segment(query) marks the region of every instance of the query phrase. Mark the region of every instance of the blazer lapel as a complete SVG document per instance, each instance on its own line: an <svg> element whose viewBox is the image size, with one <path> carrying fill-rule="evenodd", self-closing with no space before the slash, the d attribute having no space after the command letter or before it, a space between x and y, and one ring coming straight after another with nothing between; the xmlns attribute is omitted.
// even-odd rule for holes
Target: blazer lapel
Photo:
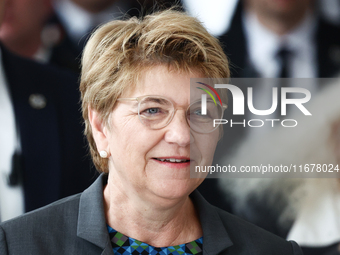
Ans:
<svg viewBox="0 0 340 255"><path fill-rule="evenodd" d="M224 251L228 248L233 245L231 240L215 207L208 203L196 189L190 196L191 197L198 212L200 219L201 224L203 231L203 255L215 255L219 254Z"/></svg>
<svg viewBox="0 0 340 255"><path fill-rule="evenodd" d="M77 231L77 236L97 246L103 250L101 254L104 255L113 255L113 252L108 232L107 227L104 210L103 188L103 184L107 181L107 176L103 174L87 189L83 192L80 198L79 209L79 213Z"/></svg>

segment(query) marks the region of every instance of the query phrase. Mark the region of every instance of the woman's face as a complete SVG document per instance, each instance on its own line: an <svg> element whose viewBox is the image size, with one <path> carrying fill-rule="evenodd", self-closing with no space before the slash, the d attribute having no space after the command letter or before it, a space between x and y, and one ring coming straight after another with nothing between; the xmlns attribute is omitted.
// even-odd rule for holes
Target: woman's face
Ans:
<svg viewBox="0 0 340 255"><path fill-rule="evenodd" d="M199 74L179 73L169 72L165 66L158 66L145 73L134 91L124 94L121 98L132 98L147 95L156 95L170 99L177 110L171 122L165 127L157 130L153 130L142 124L138 115L138 103L134 101L118 101L116 106L111 115L108 127L103 127L104 144L96 147L110 151L109 166L109 175L114 184L120 186L119 189L124 191L128 195L132 193L150 199L157 197L172 199L187 197L203 180L202 178L190 178L190 165L211 165L219 134L219 128L210 134L200 134L190 130L186 120L186 110L190 103L190 77L203 77ZM186 160L188 162L166 162L171 159Z"/></svg>

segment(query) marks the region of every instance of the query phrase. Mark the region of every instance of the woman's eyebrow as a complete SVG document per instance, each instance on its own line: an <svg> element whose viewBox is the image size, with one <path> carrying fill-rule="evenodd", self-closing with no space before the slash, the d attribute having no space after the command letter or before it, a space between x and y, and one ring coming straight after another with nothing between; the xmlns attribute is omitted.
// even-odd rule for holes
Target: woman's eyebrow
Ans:
<svg viewBox="0 0 340 255"><path fill-rule="evenodd" d="M168 104L169 102L170 101L162 98L150 97L149 97L144 101L149 102L153 102L161 104Z"/></svg>

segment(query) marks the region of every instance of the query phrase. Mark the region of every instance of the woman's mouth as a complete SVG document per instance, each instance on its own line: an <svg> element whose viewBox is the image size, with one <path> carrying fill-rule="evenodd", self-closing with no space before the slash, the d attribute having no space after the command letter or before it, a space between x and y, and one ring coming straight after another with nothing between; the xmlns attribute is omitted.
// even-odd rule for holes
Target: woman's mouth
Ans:
<svg viewBox="0 0 340 255"><path fill-rule="evenodd" d="M172 168L186 168L190 166L190 162L191 162L190 158L186 158L168 157L163 157L159 158L153 158L154 161L164 166Z"/></svg>
<svg viewBox="0 0 340 255"><path fill-rule="evenodd" d="M190 162L190 159L185 159L169 158L153 158L155 159L162 162L166 162L177 163L181 163Z"/></svg>

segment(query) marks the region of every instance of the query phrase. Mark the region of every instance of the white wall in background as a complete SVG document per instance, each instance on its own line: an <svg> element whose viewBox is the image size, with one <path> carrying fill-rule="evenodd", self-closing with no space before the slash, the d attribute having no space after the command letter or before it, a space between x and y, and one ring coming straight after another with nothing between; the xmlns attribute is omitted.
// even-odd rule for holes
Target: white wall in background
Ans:
<svg viewBox="0 0 340 255"><path fill-rule="evenodd" d="M214 35L214 36L218 36L222 34L229 28L230 20L235 8L236 4L238 0L182 0L185 7L189 14L196 17L200 20L210 33Z"/></svg>

